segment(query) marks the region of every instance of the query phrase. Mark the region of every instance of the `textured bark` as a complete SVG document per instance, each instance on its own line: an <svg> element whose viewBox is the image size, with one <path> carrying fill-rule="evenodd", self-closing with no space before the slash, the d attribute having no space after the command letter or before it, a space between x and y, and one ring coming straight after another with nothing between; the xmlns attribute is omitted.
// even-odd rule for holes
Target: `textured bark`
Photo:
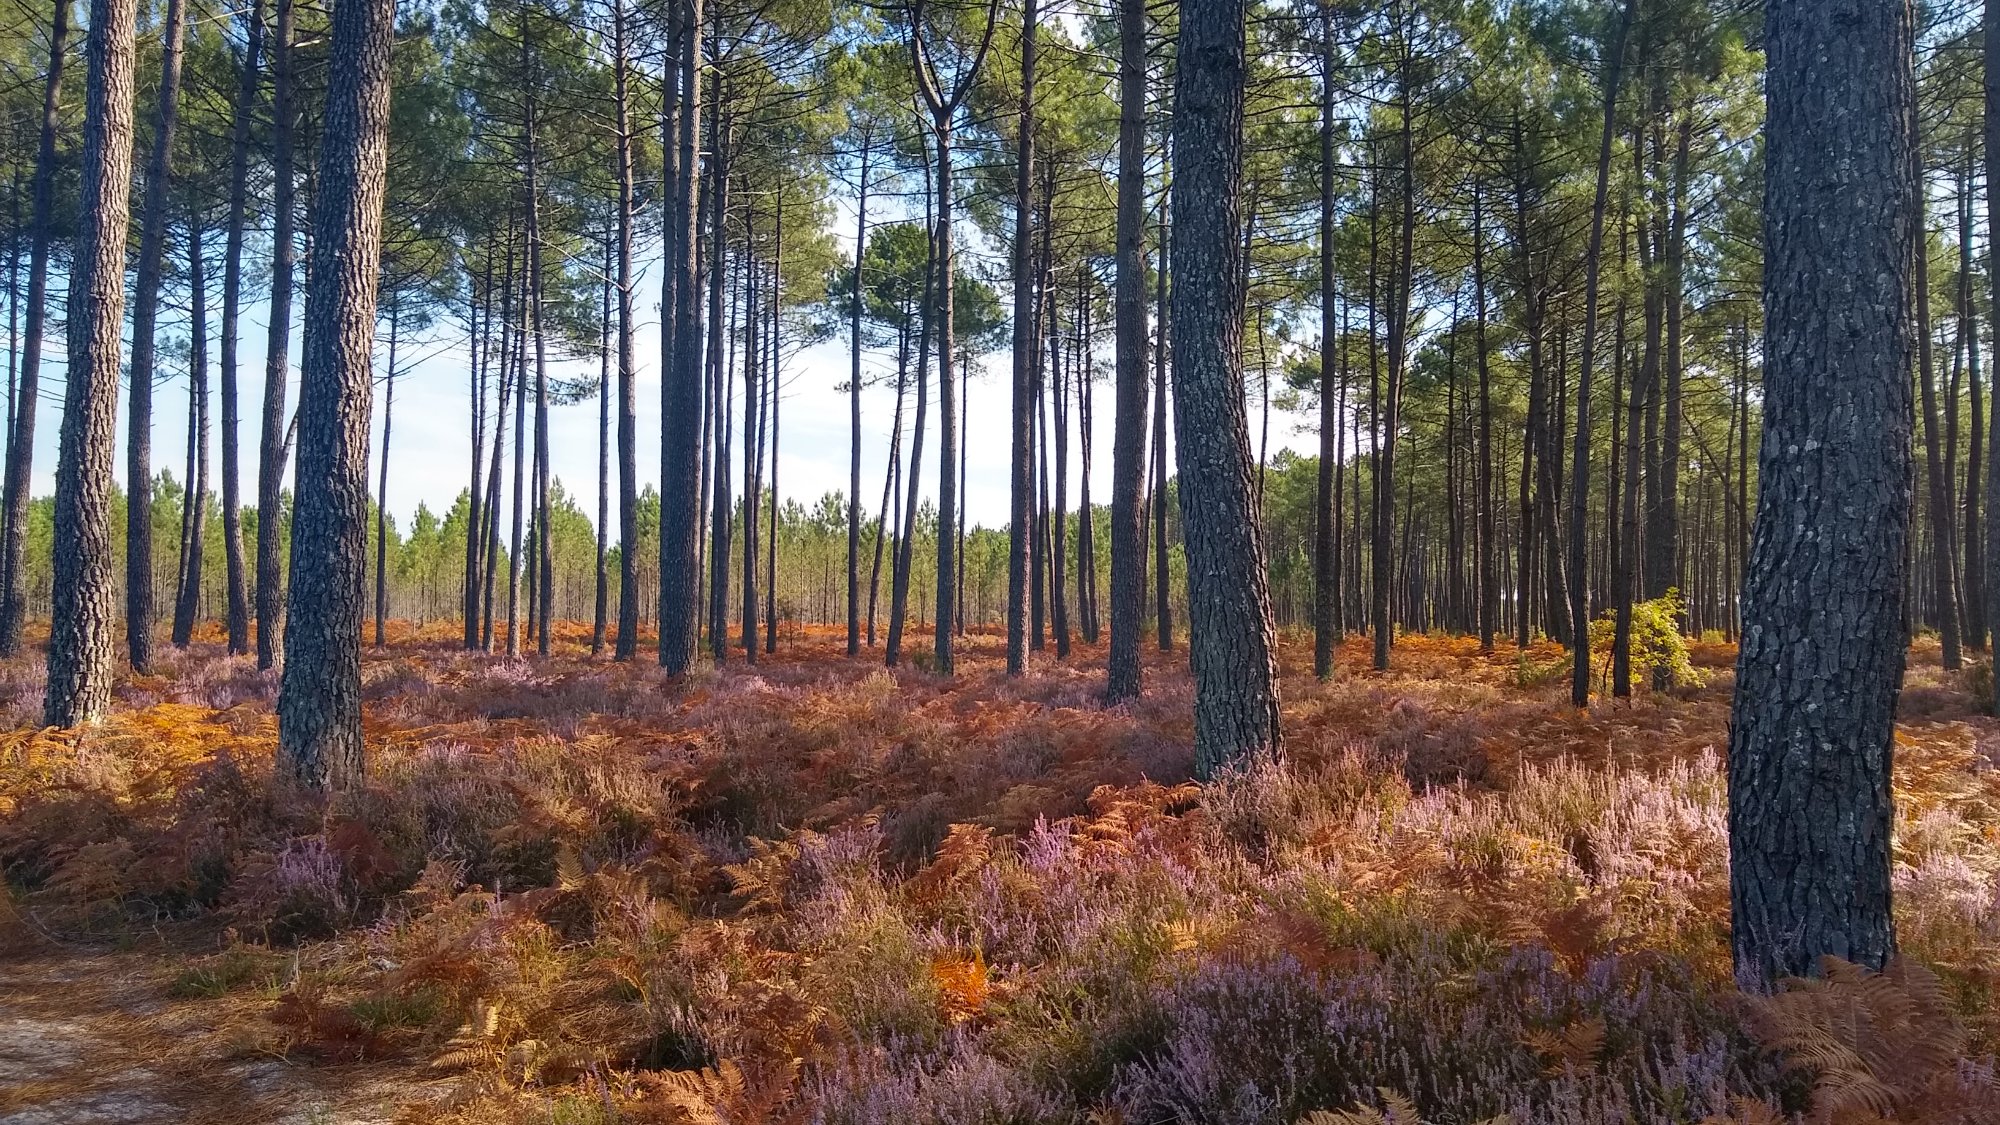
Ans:
<svg viewBox="0 0 2000 1125"><path fill-rule="evenodd" d="M177 128L185 23L185 0L169 0L161 32L162 68L151 148L145 178L140 240L135 280L127 455L126 631L129 662L136 672L150 671L156 610L153 568L151 435L157 318L166 235L174 137Z"/></svg>
<svg viewBox="0 0 2000 1125"><path fill-rule="evenodd" d="M1912 176L1913 34L1907 7L1864 0L1773 0L1766 17L1767 94L1764 424L1755 533L1748 570L1729 755L1733 947L1738 979L1750 988L1768 987L1775 976L1813 974L1823 954L1878 968L1894 953L1890 869L1892 721L1904 669L1901 604L1911 497L1911 253L1919 208Z"/></svg>
<svg viewBox="0 0 2000 1125"><path fill-rule="evenodd" d="M345 789L363 779L360 660L367 497L367 452L382 205L385 189L394 0L340 0L333 12L328 85L318 171L300 400L298 479L284 668L278 698L279 772L307 789Z"/></svg>
<svg viewBox="0 0 2000 1125"><path fill-rule="evenodd" d="M207 315L205 269L202 251L203 232L193 223L189 233L189 264L191 321L189 361L191 404L187 498L184 508L184 549L172 631L172 643L181 648L188 647L199 611L202 590L206 516L208 499L209 389L207 362Z"/></svg>
<svg viewBox="0 0 2000 1125"><path fill-rule="evenodd" d="M109 705L112 674L112 548L110 514L124 297L124 257L128 232L133 123L136 16L133 0L92 0L87 27L85 125L76 237L69 270L68 365L56 480L53 541L64 546L55 553L51 633L44 725L71 728L96 721Z"/></svg>
<svg viewBox="0 0 2000 1125"><path fill-rule="evenodd" d="M285 417L295 259L294 125L292 63L293 0L276 0L272 49L273 71L273 257L259 464L259 513L256 547L257 666L267 669L275 664L282 646L284 602L282 584L282 489L286 456Z"/></svg>
<svg viewBox="0 0 2000 1125"><path fill-rule="evenodd" d="M249 606L245 555L241 523L239 448L238 344L242 293L242 264L247 210L251 129L258 97L263 30L263 0L253 0L246 14L246 45L239 67L232 137L231 167L223 283L220 367L222 422L222 511L226 567L227 647L232 656L249 653Z"/></svg>
<svg viewBox="0 0 2000 1125"><path fill-rule="evenodd" d="M39 392L39 373L43 338L46 331L48 261L53 232L54 180L57 168L56 136L59 125L61 85L65 67L71 0L56 0L50 34L50 53L32 191L28 294L17 390L18 407L9 440L4 491L4 529L0 529L0 656L18 654L26 611L26 581L24 559Z"/></svg>
<svg viewBox="0 0 2000 1125"><path fill-rule="evenodd" d="M624 4L621 0L613 5L617 149L619 183L615 286L616 315L618 507L620 560L618 617L613 652L615 660L628 661L636 656L639 630L638 549L638 489L636 437L636 326L633 302L633 250L636 200L630 97L629 43ZM669 322L675 314L672 292L678 287L675 269L664 269L662 381L672 380L673 332ZM678 124L676 115L663 111L662 122ZM664 144L671 173L674 151Z"/></svg>
<svg viewBox="0 0 2000 1125"><path fill-rule="evenodd" d="M1025 671L1027 648L1028 583L1033 539L1033 478L1031 455L1034 402L1032 392L1035 357L1035 268L1033 260L1034 173L1034 104L1038 39L1036 0L1025 0L1023 9L1021 103L1018 127L1014 240L1012 248L1013 299L1010 443L1010 501L1007 608L1007 674L1018 675ZM1123 161L1129 127L1121 110L1119 212L1119 253L1123 255L1127 224L1127 179L1134 175ZM1121 90L1129 92L1129 79L1121 72ZM1112 658L1115 670L1119 655L1114 635ZM1126 266L1123 256L1119 260L1121 284ZM1121 35L1129 34L1128 24L1121 22Z"/></svg>
<svg viewBox="0 0 2000 1125"><path fill-rule="evenodd" d="M674 207L670 222L673 329L673 353L662 396L662 491L659 661L669 674L684 674L694 658L698 627L697 605L701 586L697 549L701 526L701 425L703 384L701 307L696 283L699 252L700 140L701 75L699 65L703 0L675 0L676 34L671 74L678 79L678 93L673 97L678 145Z"/></svg>
<svg viewBox="0 0 2000 1125"><path fill-rule="evenodd" d="M1244 405L1240 316L1244 280L1237 245L1243 150L1242 126L1246 64L1244 0L1190 0L1182 5L1175 90L1172 258L1179 278L1172 295L1176 444L1188 561L1191 661L1195 685L1195 772L1201 779L1280 748L1277 669L1261 532L1254 504L1253 464Z"/></svg>

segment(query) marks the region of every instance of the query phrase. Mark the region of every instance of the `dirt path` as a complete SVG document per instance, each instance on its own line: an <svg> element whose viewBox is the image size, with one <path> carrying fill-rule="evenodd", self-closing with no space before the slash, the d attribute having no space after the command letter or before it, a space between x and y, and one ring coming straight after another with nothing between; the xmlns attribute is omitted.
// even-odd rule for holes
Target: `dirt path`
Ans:
<svg viewBox="0 0 2000 1125"><path fill-rule="evenodd" d="M428 1083L393 1065L307 1066L244 1050L246 1020L258 1018L213 1002L172 1000L167 991L171 978L162 959L144 953L56 947L34 939L0 945L0 1125L197 1125L204 1122L262 1125L393 1125L401 1103L429 1100Z"/></svg>

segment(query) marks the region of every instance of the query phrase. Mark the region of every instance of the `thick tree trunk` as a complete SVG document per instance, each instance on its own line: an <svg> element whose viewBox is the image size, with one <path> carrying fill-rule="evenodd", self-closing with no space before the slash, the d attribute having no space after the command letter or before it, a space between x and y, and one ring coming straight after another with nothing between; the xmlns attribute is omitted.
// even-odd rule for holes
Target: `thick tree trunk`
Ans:
<svg viewBox="0 0 2000 1125"><path fill-rule="evenodd" d="M1180 278L1173 294L1176 441L1184 514L1191 611L1190 650L1195 686L1195 771L1203 779L1280 747L1277 667L1261 530L1256 518L1252 457L1244 406L1240 309L1244 282L1236 241L1242 173L1246 14L1242 0L1190 0L1182 6L1175 91L1173 213L1172 257Z"/></svg>
<svg viewBox="0 0 2000 1125"><path fill-rule="evenodd" d="M251 129L257 105L263 32L263 0L253 0L246 14L246 47L239 65L239 82L232 129L231 172L224 268L220 369L222 409L222 514L225 549L227 598L227 651L234 656L249 653L249 605L247 570L241 523L239 430L238 355L242 290L242 265L247 211Z"/></svg>
<svg viewBox="0 0 2000 1125"><path fill-rule="evenodd" d="M0 530L0 657L19 653L27 598L24 560L39 393L39 373L47 313L47 275L52 237L61 85L65 66L72 0L56 0L49 39L50 51L34 176L27 304L17 392L18 407L9 441L4 492L4 530Z"/></svg>
<svg viewBox="0 0 2000 1125"><path fill-rule="evenodd" d="M146 170L140 240L134 287L133 341L127 441L126 572L126 626L128 658L135 672L150 671L156 610L153 568L151 434L159 295L166 237L174 136L177 128L185 23L185 0L169 0L161 32L162 66L151 151Z"/></svg>
<svg viewBox="0 0 2000 1125"><path fill-rule="evenodd" d="M300 401L298 482L284 667L278 698L278 772L309 790L342 789L359 785L364 775L359 641L363 604L368 426L390 94L390 59L395 11L393 0L341 0L333 12L328 85L318 172Z"/></svg>
<svg viewBox="0 0 2000 1125"><path fill-rule="evenodd" d="M1848 1L1773 0L1766 21L1767 94L1764 424L1756 527L1747 579L1729 752L1733 947L1739 981L1766 989L1777 976L1814 974L1823 954L1879 968L1895 951L1890 882L1892 721L1904 667L1901 596L1911 488L1911 269L1919 209L1913 166L1912 26L1907 7Z"/></svg>
<svg viewBox="0 0 2000 1125"><path fill-rule="evenodd" d="M704 0L674 0L673 75L679 88L669 96L676 118L675 201L668 225L673 322L671 364L663 379L659 662L670 675L686 673L696 652L701 582L698 549L702 523L701 440L703 391L702 314L698 286L700 191L701 44ZM709 263L710 270L719 269L720 261Z"/></svg>
<svg viewBox="0 0 2000 1125"><path fill-rule="evenodd" d="M136 17L133 0L92 0L87 27L85 120L76 234L69 272L68 365L54 504L54 572L51 635L43 722L48 726L73 727L97 721L109 705L112 673L112 550L110 514L124 297L124 261L128 232L133 123Z"/></svg>

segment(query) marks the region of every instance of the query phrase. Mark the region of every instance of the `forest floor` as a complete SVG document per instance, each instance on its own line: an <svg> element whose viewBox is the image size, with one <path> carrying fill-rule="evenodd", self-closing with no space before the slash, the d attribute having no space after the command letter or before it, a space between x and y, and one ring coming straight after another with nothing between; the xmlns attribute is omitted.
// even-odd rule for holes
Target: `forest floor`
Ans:
<svg viewBox="0 0 2000 1125"><path fill-rule="evenodd" d="M1286 760L1203 790L1189 785L1191 687L1179 654L1148 653L1146 698L1116 709L1098 703L1103 651L1090 644L1008 680L999 637L971 637L956 679L846 659L831 630L785 638L778 652L668 682L648 660L624 667L588 657L574 629L547 661L464 655L438 630L406 630L364 659L371 785L325 810L271 785L274 679L206 641L119 685L113 716L83 736L33 730L42 679L34 660L0 665L0 861L13 893L0 903L0 1125L58 1122L826 1122L830 1125L1271 1124L1405 1095L1439 1125L1510 1113L1516 1125L1781 1120L1865 1090L1850 1121L2000 1120L2000 725L1979 714L1984 668L1946 674L1928 643L1915 648L1899 726L1897 896L1906 967L1773 1003L1737 995L1728 975L1726 831L1721 773L1733 650L1694 645L1691 683L1579 710L1566 705L1567 659L1554 645L1484 654L1467 638L1401 637L1392 673L1375 674L1357 637L1328 685L1309 677L1310 643L1284 645Z"/></svg>

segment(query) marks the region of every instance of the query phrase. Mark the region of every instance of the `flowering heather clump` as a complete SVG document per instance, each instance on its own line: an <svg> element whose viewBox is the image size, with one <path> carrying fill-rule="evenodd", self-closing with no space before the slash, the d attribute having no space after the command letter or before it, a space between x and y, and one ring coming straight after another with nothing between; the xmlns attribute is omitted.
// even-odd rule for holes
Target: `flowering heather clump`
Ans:
<svg viewBox="0 0 2000 1125"><path fill-rule="evenodd" d="M1313 683L1285 649L1288 758L1256 762L1205 789L1189 784L1188 680L1162 664L1140 702L1103 709L1087 663L1007 680L983 637L956 681L850 663L821 641L670 683L656 669L565 658L528 663L399 643L366 662L369 784L319 809L273 787L270 678L208 649L163 660L163 674L124 685L113 717L81 735L18 729L0 742L0 861L29 920L56 937L166 937L176 995L217 1008L215 1052L315 1061L371 1060L456 1089L441 1102L412 1084L413 1120L446 1121L824 1122L829 1125L1190 1122L1286 1125L1304 1119L1470 1122L1504 1115L1515 1125L1785 1121L1812 1111L1843 1121L1979 1120L1993 1102L2000 954L2000 776L1978 747L2000 727L1951 703L1901 728L1896 890L1907 967L1753 1003L1730 983L1723 739L1728 660L1700 645L1690 655L1717 683L1579 712L1467 641L1404 638L1393 676L1370 675L1357 649L1332 684ZM0 700L27 693L35 675L26 661L0 666Z"/></svg>

